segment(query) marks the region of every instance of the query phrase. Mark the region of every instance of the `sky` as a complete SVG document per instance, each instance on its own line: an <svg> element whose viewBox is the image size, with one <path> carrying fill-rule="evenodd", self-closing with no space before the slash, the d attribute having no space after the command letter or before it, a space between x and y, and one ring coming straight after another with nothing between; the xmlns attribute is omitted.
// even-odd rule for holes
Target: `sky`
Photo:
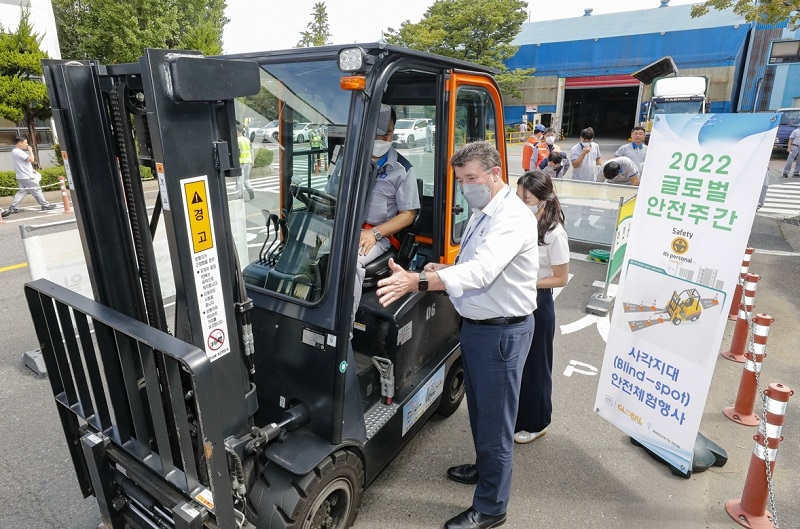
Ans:
<svg viewBox="0 0 800 529"><path fill-rule="evenodd" d="M299 42L301 32L307 30L316 0L227 0L226 16L231 20L224 28L223 49L226 54L291 48ZM380 39L384 30L390 27L398 30L403 21L419 22L434 0L322 0L326 4L332 44L347 44L357 42L373 42ZM585 8L591 7L594 14L601 14L659 7L661 0L561 0L544 3L545 9L532 9L536 2L528 0L530 22L583 16ZM671 0L669 5L680 5L700 3L696 0Z"/></svg>

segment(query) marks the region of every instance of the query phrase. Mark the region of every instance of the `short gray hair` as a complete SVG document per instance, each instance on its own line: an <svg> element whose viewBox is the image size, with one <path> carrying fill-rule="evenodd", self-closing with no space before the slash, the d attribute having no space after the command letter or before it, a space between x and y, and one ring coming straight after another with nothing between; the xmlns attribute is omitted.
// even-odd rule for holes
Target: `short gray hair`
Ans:
<svg viewBox="0 0 800 529"><path fill-rule="evenodd" d="M480 161L484 170L488 171L495 167L501 167L500 155L497 149L492 143L485 141L476 141L464 145L454 152L450 160L450 164L454 167L463 167L468 163L476 160Z"/></svg>

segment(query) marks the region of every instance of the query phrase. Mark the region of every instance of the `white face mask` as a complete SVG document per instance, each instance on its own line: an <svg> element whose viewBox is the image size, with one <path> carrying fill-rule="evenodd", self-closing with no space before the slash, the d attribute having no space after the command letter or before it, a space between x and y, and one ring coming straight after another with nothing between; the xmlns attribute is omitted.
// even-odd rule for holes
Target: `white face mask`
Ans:
<svg viewBox="0 0 800 529"><path fill-rule="evenodd" d="M391 146L392 146L392 142L378 139L375 139L373 147L372 156L375 158L380 158L387 153Z"/></svg>
<svg viewBox="0 0 800 529"><path fill-rule="evenodd" d="M481 209L487 205L491 198L491 190L484 184L473 184L461 183L460 186L461 193L469 206L474 209Z"/></svg>
<svg viewBox="0 0 800 529"><path fill-rule="evenodd" d="M535 205L529 206L531 205L528 206L531 212L535 215L539 212L544 205L546 201L541 201Z"/></svg>
<svg viewBox="0 0 800 529"><path fill-rule="evenodd" d="M551 136L549 135L545 137L546 143L549 145L553 145L555 140L555 136Z"/></svg>

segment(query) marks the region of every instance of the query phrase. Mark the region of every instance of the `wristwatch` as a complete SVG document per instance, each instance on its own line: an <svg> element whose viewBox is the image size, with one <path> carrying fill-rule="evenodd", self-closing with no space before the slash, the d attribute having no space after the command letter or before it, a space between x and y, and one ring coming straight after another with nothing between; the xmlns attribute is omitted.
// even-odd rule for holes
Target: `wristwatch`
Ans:
<svg viewBox="0 0 800 529"><path fill-rule="evenodd" d="M378 228L373 227L372 230L373 233L376 241L378 241L382 240L383 237L379 230L376 229Z"/></svg>
<svg viewBox="0 0 800 529"><path fill-rule="evenodd" d="M418 291L427 291L428 289L428 282L425 271L423 271L419 273Z"/></svg>

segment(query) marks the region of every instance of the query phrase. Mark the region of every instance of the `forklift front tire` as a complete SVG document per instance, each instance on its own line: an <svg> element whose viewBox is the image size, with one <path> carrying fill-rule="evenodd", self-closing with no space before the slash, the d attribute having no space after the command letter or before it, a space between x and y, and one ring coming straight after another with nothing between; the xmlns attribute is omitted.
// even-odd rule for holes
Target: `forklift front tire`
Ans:
<svg viewBox="0 0 800 529"><path fill-rule="evenodd" d="M268 482L283 490L274 490L275 508L281 512L281 526L287 529L345 529L351 527L355 521L362 499L364 483L364 472L361 460L355 453L345 450L338 450L326 458L312 471L304 476L293 476L289 485L283 478L288 474L277 466L268 467L264 474ZM274 517L270 527L277 528ZM284 476L267 475L277 473ZM289 486L282 487L281 483Z"/></svg>
<svg viewBox="0 0 800 529"><path fill-rule="evenodd" d="M465 391L464 370L461 357L459 357L452 365L445 378L443 389L442 399L437 410L438 414L444 417L448 417L454 413L459 407L465 395Z"/></svg>

